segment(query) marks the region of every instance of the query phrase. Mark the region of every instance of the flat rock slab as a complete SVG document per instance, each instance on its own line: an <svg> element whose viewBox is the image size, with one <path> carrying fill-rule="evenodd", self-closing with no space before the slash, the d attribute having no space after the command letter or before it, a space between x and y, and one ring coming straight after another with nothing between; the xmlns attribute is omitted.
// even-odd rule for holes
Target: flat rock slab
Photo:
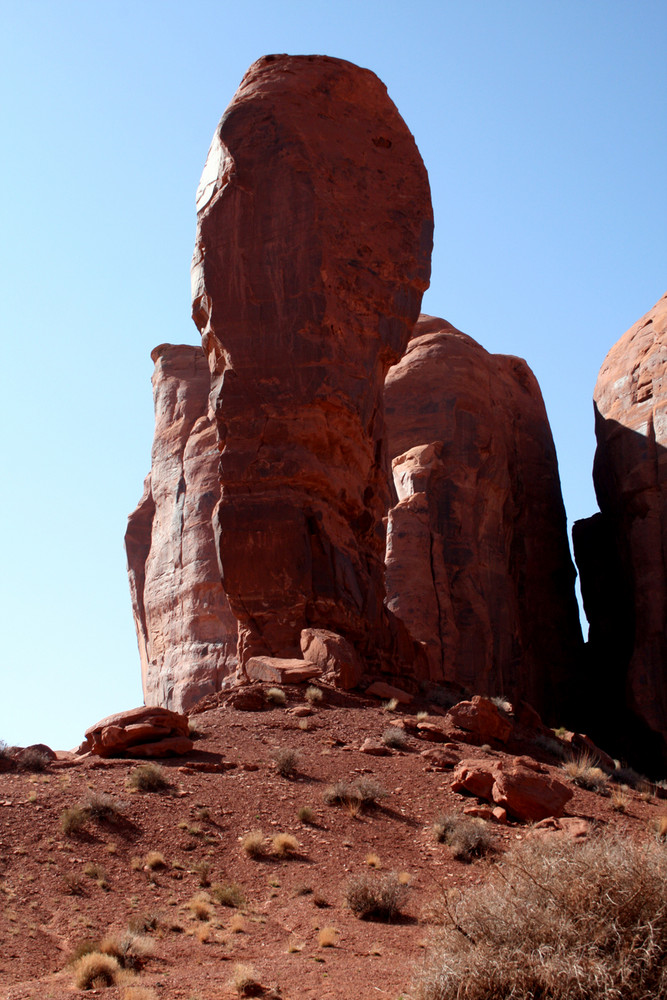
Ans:
<svg viewBox="0 0 667 1000"><path fill-rule="evenodd" d="M321 675L321 671L319 667L306 660L281 658L265 656L250 657L246 664L246 671L248 678L252 681L259 681L280 684L300 684Z"/></svg>
<svg viewBox="0 0 667 1000"><path fill-rule="evenodd" d="M366 695L378 698L391 700L395 699L401 704L408 704L412 702L413 696L399 688L384 682L378 681L371 684L366 690Z"/></svg>

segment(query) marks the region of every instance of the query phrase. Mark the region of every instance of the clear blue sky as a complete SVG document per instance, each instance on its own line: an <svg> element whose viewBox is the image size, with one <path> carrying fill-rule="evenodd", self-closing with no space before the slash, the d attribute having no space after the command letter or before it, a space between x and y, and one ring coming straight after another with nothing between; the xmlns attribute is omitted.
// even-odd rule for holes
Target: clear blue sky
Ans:
<svg viewBox="0 0 667 1000"><path fill-rule="evenodd" d="M432 281L423 310L446 318L491 350L525 357L541 383L558 451L569 521L595 512L591 473L594 448L592 390L606 350L664 293L667 282L667 4L662 0L440 0L338 2L161 0L0 0L0 314L2 318L2 688L0 737L11 743L47 742L59 749L78 744L85 727L108 713L142 703L123 545L126 518L138 500L149 465L153 427L150 348L161 342L199 342L190 317L189 266L195 227L194 194L214 128L249 64L266 52L325 53L354 61L377 72L413 132L430 175L436 223Z"/></svg>

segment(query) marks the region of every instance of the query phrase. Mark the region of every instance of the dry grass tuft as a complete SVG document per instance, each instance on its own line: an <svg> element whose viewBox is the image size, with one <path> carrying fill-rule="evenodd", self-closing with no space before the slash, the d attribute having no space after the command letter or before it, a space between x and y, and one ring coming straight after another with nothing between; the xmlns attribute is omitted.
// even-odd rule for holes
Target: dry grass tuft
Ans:
<svg viewBox="0 0 667 1000"><path fill-rule="evenodd" d="M487 825L483 820L468 817L453 813L440 815L433 824L433 833L435 840L439 843L444 843L449 846L455 859L464 862L469 862L488 853L492 845L492 837Z"/></svg>
<svg viewBox="0 0 667 1000"><path fill-rule="evenodd" d="M171 786L166 772L162 766L152 762L139 765L130 775L128 781L130 788L137 791L146 792L159 792L168 790Z"/></svg>
<svg viewBox="0 0 667 1000"><path fill-rule="evenodd" d="M399 703L398 698L392 698L382 704L382 710L388 713L394 713L398 707Z"/></svg>
<svg viewBox="0 0 667 1000"><path fill-rule="evenodd" d="M381 868L381 861L379 856L375 853L370 853L366 855L365 861L368 866L372 868L377 869Z"/></svg>
<svg viewBox="0 0 667 1000"><path fill-rule="evenodd" d="M231 917L228 925L230 932L236 934L245 933L246 928L245 919L241 913L234 913Z"/></svg>
<svg viewBox="0 0 667 1000"><path fill-rule="evenodd" d="M321 929L318 934L318 943L321 948L335 947L337 942L338 932L334 927L329 926Z"/></svg>
<svg viewBox="0 0 667 1000"><path fill-rule="evenodd" d="M106 936L99 945L99 952L111 956L116 959L120 967L136 971L142 968L145 959L153 953L153 944L150 939L130 930L126 930L122 934Z"/></svg>
<svg viewBox="0 0 667 1000"><path fill-rule="evenodd" d="M323 698L323 693L321 689L314 685L309 685L306 690L304 696L306 701L307 701L312 705L322 702Z"/></svg>
<svg viewBox="0 0 667 1000"><path fill-rule="evenodd" d="M272 839L272 849L274 854L279 857L287 857L297 852L299 845L297 839L292 835L285 833L278 833Z"/></svg>
<svg viewBox="0 0 667 1000"><path fill-rule="evenodd" d="M391 873L381 876L372 876L368 874L364 874L353 877L348 882L345 889L345 899L348 906L353 913L361 919L367 919L390 920L399 915L407 895L407 887L401 883L395 873Z"/></svg>
<svg viewBox="0 0 667 1000"><path fill-rule="evenodd" d="M74 967L74 981L77 988L83 990L87 990L111 986L115 984L120 969L120 965L115 957L95 951L87 953L77 961Z"/></svg>
<svg viewBox="0 0 667 1000"><path fill-rule="evenodd" d="M305 824L314 824L316 819L316 815L314 811L311 807L305 805L300 807L297 814L300 821Z"/></svg>
<svg viewBox="0 0 667 1000"><path fill-rule="evenodd" d="M152 871L167 867L166 862L163 854L158 851L151 851L145 856L143 864L145 867Z"/></svg>
<svg viewBox="0 0 667 1000"><path fill-rule="evenodd" d="M202 921L208 921L213 917L214 911L210 901L206 894L196 894L185 906L190 912L193 918Z"/></svg>
<svg viewBox="0 0 667 1000"><path fill-rule="evenodd" d="M287 698L286 694L282 689L275 687L270 687L265 693L266 700L271 704L283 706L286 704Z"/></svg>
<svg viewBox="0 0 667 1000"><path fill-rule="evenodd" d="M88 819L88 814L86 810L83 806L78 804L65 808L60 816L60 824L62 832L67 836L73 836L82 831Z"/></svg>
<svg viewBox="0 0 667 1000"><path fill-rule="evenodd" d="M219 904L227 907L236 908L240 907L244 902L243 892L240 886L233 882L231 883L217 883L212 886L210 890L211 897Z"/></svg>
<svg viewBox="0 0 667 1000"><path fill-rule="evenodd" d="M407 736L404 730L398 727L393 726L385 729L382 735L382 742L388 747L395 749L403 749L408 745L409 741Z"/></svg>
<svg viewBox="0 0 667 1000"><path fill-rule="evenodd" d="M246 855L251 858L258 858L263 856L266 852L266 843L264 833L260 830L253 830L244 836L241 843L241 848Z"/></svg>
<svg viewBox="0 0 667 1000"><path fill-rule="evenodd" d="M451 1000L456 997L474 1000L511 997L515 1000L617 1000L621 997L645 998L667 996L667 853L658 844L636 844L619 836L597 836L583 842L529 839L509 852L491 880L462 892L444 893L435 909L442 925L416 984L417 1000Z"/></svg>
<svg viewBox="0 0 667 1000"><path fill-rule="evenodd" d="M252 966L239 963L235 965L233 971L231 979L231 985L239 997L249 997L261 995L263 988L255 970Z"/></svg>
<svg viewBox="0 0 667 1000"><path fill-rule="evenodd" d="M579 787L605 795L609 795L608 788L609 777L595 762L595 758L588 754L583 754L563 763L562 768L573 783Z"/></svg>

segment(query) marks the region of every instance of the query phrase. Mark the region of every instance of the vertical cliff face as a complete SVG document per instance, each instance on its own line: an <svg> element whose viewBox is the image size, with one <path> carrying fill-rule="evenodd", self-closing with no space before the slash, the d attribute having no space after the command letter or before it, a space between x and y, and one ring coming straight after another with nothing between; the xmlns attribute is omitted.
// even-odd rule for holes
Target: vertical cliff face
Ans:
<svg viewBox="0 0 667 1000"><path fill-rule="evenodd" d="M150 473L145 482L144 493L135 511L130 515L125 539L132 601L141 661L145 703L184 712L204 695L218 690L224 677L236 670L237 624L223 591L210 518L219 496L218 455L215 426L207 414L209 372L205 356L199 347L162 345L151 353L156 368L152 379L155 411L155 432Z"/></svg>
<svg viewBox="0 0 667 1000"><path fill-rule="evenodd" d="M575 552L581 575L582 594L590 627L588 650L590 668L607 709L598 724L610 747L636 758L644 747L644 767L654 771L658 762L667 762L667 294L612 347L601 368L594 392L597 447L593 475L600 513L575 525Z"/></svg>
<svg viewBox="0 0 667 1000"><path fill-rule="evenodd" d="M397 652L396 627L383 605L384 513L389 502L382 393L386 370L403 354L429 278L433 217L426 172L412 137L378 78L370 72L334 58L266 56L250 68L216 130L197 194L197 238L192 270L193 316L201 332L212 375L212 397L221 447L221 495L214 522L226 593L239 623L239 654L243 663L253 655L298 656L300 632L306 625L330 629L352 640L371 666L383 667Z"/></svg>
<svg viewBox="0 0 667 1000"><path fill-rule="evenodd" d="M491 353L443 320L421 316L404 357L388 374L384 392L389 445L398 502L389 513L387 553L387 589L389 606L427 648L431 679L457 682L475 692L525 698L547 718L554 719L572 702L571 682L577 671L582 643L574 590L575 573L570 556L555 450L539 386L524 360Z"/></svg>

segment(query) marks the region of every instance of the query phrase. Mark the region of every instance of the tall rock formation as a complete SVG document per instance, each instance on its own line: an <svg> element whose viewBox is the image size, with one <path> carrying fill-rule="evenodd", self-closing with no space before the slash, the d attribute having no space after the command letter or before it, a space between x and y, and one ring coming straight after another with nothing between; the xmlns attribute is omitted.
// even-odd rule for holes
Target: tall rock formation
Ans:
<svg viewBox="0 0 667 1000"><path fill-rule="evenodd" d="M571 683L578 669L582 643L574 589L575 572L570 557L555 449L538 383L523 359L491 354L444 320L421 316L403 359L389 372L384 389L389 446L398 501L389 514L386 579L389 606L406 625L414 638L426 644L431 680L459 683L476 693L526 699L547 718L562 723L573 700Z"/></svg>
<svg viewBox="0 0 667 1000"><path fill-rule="evenodd" d="M184 712L203 696L218 690L224 677L236 670L237 624L223 590L210 520L219 494L216 428L207 413L209 373L206 359L200 347L162 345L152 351L155 424L151 470L145 482L144 493L135 511L130 515L125 539L133 610L140 653L145 704Z"/></svg>
<svg viewBox="0 0 667 1000"><path fill-rule="evenodd" d="M299 637L305 625L329 629L353 641L371 668L386 666L396 656L400 630L383 607L384 516L388 498L382 391L386 372L403 354L429 279L432 241L432 214L427 174L411 135L376 75L346 62L324 56L266 56L250 67L215 133L197 194L197 237L192 270L193 316L201 332L212 378L212 397L221 447L221 498L214 519L225 590L239 625L239 655L243 664L252 655L300 656Z"/></svg>
<svg viewBox="0 0 667 1000"><path fill-rule="evenodd" d="M599 715L596 737L605 740L611 751L624 755L653 774L667 763L667 295L621 337L605 358L594 390L596 449L593 476L600 513L575 524L573 534L585 609L590 625L588 648L589 666Z"/></svg>

